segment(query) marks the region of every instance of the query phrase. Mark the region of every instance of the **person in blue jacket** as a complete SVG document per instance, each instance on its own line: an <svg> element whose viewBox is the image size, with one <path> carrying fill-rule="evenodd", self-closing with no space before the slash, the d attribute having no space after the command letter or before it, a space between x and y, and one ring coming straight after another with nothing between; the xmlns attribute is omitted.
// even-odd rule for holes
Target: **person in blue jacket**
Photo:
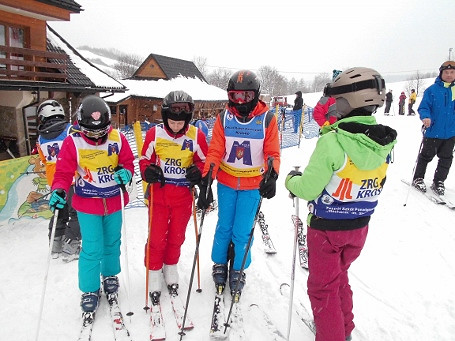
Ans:
<svg viewBox="0 0 455 341"><path fill-rule="evenodd" d="M203 132L206 137L208 137L209 131L208 124L207 126L206 117L204 116L200 119L196 120L193 124L195 126Z"/></svg>
<svg viewBox="0 0 455 341"><path fill-rule="evenodd" d="M418 108L418 112L423 123L424 131L424 135L413 178L413 186L422 192L426 192L426 186L424 180L426 170L428 163L432 161L436 154L439 159L438 164L434 174L433 181L431 188L437 195L444 195L445 191L444 182L447 177L452 164L455 141L455 89L454 85L455 77L455 61L446 61L439 68L439 75L436 79L434 84L427 88L424 93L423 98Z"/></svg>

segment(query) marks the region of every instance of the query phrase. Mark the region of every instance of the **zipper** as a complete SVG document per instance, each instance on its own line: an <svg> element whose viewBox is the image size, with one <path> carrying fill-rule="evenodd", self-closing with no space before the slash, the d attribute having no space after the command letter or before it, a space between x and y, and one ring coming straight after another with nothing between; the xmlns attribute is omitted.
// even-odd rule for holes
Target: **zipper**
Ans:
<svg viewBox="0 0 455 341"><path fill-rule="evenodd" d="M108 215L108 210L106 200L105 198L102 198L102 200L104 208L104 214L105 216Z"/></svg>

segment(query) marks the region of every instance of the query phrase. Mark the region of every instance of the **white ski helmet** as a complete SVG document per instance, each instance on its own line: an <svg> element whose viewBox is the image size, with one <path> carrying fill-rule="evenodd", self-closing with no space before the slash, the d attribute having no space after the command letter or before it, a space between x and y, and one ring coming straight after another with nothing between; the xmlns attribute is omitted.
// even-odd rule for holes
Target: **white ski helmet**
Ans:
<svg viewBox="0 0 455 341"><path fill-rule="evenodd" d="M58 101L51 99L50 100L46 100L44 101L38 106L37 111L38 117L41 122L43 122L47 120L52 117L58 117L65 118L65 115L64 110L62 106Z"/></svg>
<svg viewBox="0 0 455 341"><path fill-rule="evenodd" d="M324 90L324 95L332 97L336 99L337 112L341 117L345 117L355 109L362 108L365 112L372 113L384 104L385 98L385 81L379 73L373 69L364 67L355 67L346 70L336 77L332 83L327 84Z"/></svg>

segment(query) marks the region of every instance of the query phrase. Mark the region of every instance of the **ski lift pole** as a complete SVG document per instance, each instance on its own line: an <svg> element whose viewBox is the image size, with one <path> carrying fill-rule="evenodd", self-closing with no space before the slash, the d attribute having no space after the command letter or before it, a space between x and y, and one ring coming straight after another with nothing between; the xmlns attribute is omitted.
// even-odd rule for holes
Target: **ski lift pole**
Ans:
<svg viewBox="0 0 455 341"><path fill-rule="evenodd" d="M190 277L188 290L184 314L180 331L179 333L180 337L180 341L181 341L184 335L186 335L184 331L187 314L191 293L195 270L196 264L198 258L199 252L199 248L203 227L204 220L206 212L206 210L203 210L201 217L199 232L197 236L194 256L191 274ZM212 176L213 169L215 165L211 162L209 170L207 174L208 181L207 186L206 198L207 200L211 187L213 181Z"/></svg>
<svg viewBox="0 0 455 341"><path fill-rule="evenodd" d="M287 335L286 340L290 341L289 340L291 327L293 307L293 299L295 279L295 270L296 256L298 237L299 210L299 199L296 195L293 199L294 200L295 212L296 217L297 217L294 228L294 237L293 254L291 270L291 282L289 298L288 321L287 331ZM295 170L298 171L300 167L295 165Z"/></svg>

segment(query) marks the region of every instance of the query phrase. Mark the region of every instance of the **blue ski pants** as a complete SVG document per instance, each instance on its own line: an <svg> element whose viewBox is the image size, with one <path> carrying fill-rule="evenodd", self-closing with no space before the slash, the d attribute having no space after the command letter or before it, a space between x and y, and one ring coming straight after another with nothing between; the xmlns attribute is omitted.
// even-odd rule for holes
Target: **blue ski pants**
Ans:
<svg viewBox="0 0 455 341"><path fill-rule="evenodd" d="M255 215L260 199L259 191L257 189L249 190L236 190L222 184L218 183L217 187L218 199L218 220L214 237L212 249L212 260L214 263L227 264L228 248L231 241L233 242L234 246L235 255L233 267L234 270L240 270L250 234L254 221ZM245 270L251 264L251 245L245 264Z"/></svg>
<svg viewBox="0 0 455 341"><path fill-rule="evenodd" d="M89 214L78 212L78 218L80 225L82 240L82 247L78 264L79 282L79 287L82 292L94 292L100 288L100 274L104 276L114 276L121 272L120 259L121 231L122 223L122 210L118 211L106 216Z"/></svg>

